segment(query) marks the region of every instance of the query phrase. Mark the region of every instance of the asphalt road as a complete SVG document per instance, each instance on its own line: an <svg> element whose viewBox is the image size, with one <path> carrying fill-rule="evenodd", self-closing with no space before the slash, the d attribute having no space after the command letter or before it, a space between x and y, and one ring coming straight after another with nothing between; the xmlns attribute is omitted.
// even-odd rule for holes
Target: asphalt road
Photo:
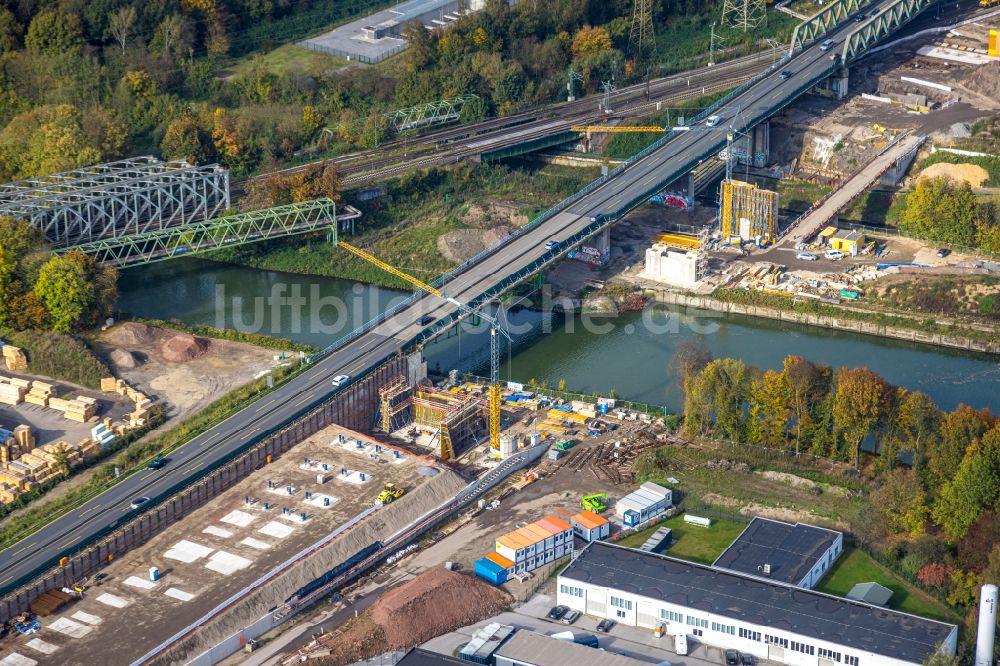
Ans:
<svg viewBox="0 0 1000 666"><path fill-rule="evenodd" d="M60 557L77 551L99 535L141 513L129 506L135 496L161 497L183 481L192 482L215 463L247 447L253 439L274 430L327 400L335 391L330 379L339 374L355 375L387 359L414 339L424 328L415 322L426 313L438 318L455 313L456 305L427 294L366 334L326 356L297 377L174 451L165 469L141 471L0 553L0 593L7 593L58 562ZM564 240L591 224L591 215L604 214L614 216L683 175L691 166L724 146L729 125L739 131L788 105L805 84L832 70L834 64L828 57L838 49L823 52L814 44L784 67L794 74L785 81L775 72L716 112L721 119L717 128L700 127L681 134L550 219L510 241L446 284L446 295L465 304L495 286L502 278L546 256L553 261L565 247L548 254L543 246L548 239ZM839 45L856 24L850 21L831 37Z"/></svg>

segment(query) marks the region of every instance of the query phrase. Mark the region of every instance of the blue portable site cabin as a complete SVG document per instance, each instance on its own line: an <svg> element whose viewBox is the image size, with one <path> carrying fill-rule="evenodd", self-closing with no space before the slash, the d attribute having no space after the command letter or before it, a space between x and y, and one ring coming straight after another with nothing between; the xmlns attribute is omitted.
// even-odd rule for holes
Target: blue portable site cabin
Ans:
<svg viewBox="0 0 1000 666"><path fill-rule="evenodd" d="M498 586L507 581L507 570L500 565L485 557L476 561L474 565L474 573L492 584Z"/></svg>

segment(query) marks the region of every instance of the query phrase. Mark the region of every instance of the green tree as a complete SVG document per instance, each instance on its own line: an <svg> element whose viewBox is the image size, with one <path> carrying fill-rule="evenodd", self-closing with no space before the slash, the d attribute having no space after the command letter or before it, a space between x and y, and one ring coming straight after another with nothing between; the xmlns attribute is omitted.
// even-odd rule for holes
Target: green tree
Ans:
<svg viewBox="0 0 1000 666"><path fill-rule="evenodd" d="M0 9L0 53L14 51L19 48L23 28L12 11L4 7Z"/></svg>
<svg viewBox="0 0 1000 666"><path fill-rule="evenodd" d="M788 356L783 363L783 374L789 388L791 414L795 424L795 453L799 453L804 431L808 433L813 423L813 410L820 397L829 392L829 368L822 368L799 356Z"/></svg>
<svg viewBox="0 0 1000 666"><path fill-rule="evenodd" d="M155 30L150 45L151 50L157 53L161 53L172 58L185 54L193 45L193 27L189 18L182 14L171 14L162 20Z"/></svg>
<svg viewBox="0 0 1000 666"><path fill-rule="evenodd" d="M58 446L53 452L53 465L60 475L65 478L69 476L70 472L69 452L67 446Z"/></svg>
<svg viewBox="0 0 1000 666"><path fill-rule="evenodd" d="M926 442L937 435L941 414L937 407L928 395L922 392L912 392L900 387L897 391L895 416L893 426L895 434L899 436L903 445L914 452L914 467L919 470L925 465L926 455L924 448Z"/></svg>
<svg viewBox="0 0 1000 666"><path fill-rule="evenodd" d="M890 534L915 537L923 533L929 513L924 490L917 474L910 470L896 469L880 478L880 484L872 494L870 503Z"/></svg>
<svg viewBox="0 0 1000 666"><path fill-rule="evenodd" d="M14 295L14 272L16 267L16 263L13 255L7 251L3 245L0 245L0 327L6 323L9 308Z"/></svg>
<svg viewBox="0 0 1000 666"><path fill-rule="evenodd" d="M86 317L93 301L92 286L88 283L86 273L80 262L68 257L52 257L42 268L34 291L44 304L52 322L54 331L64 333L74 330Z"/></svg>
<svg viewBox="0 0 1000 666"><path fill-rule="evenodd" d="M932 240L967 246L974 245L976 238L976 228L977 208L975 195L967 181L957 184L949 178L943 176L934 178L921 178L914 189L906 198L906 205L900 219L900 228L906 233Z"/></svg>
<svg viewBox="0 0 1000 666"><path fill-rule="evenodd" d="M787 424L792 414L791 405L793 399L791 387L784 373L773 370L767 370L755 385L756 391L751 397L751 403L757 410L761 439L764 444L770 447L785 447L787 440Z"/></svg>
<svg viewBox="0 0 1000 666"><path fill-rule="evenodd" d="M1000 492L1000 431L995 427L984 436L981 442L975 442L970 445L954 477L943 485L932 509L933 518L950 540L955 541L961 539L984 511L995 506Z"/></svg>
<svg viewBox="0 0 1000 666"><path fill-rule="evenodd" d="M112 12L109 17L109 30L120 46L122 55L124 58L127 45L129 40L132 36L137 17L136 8L130 5L126 5Z"/></svg>
<svg viewBox="0 0 1000 666"><path fill-rule="evenodd" d="M975 410L968 406L960 404L954 411L945 414L941 417L937 437L928 438L925 447L926 464L924 470L929 486L941 486L953 478L962 462L970 445L976 444L992 425L994 420L987 410Z"/></svg>
<svg viewBox="0 0 1000 666"><path fill-rule="evenodd" d="M29 25L24 44L30 49L42 52L56 54L75 51L83 44L83 30L79 15L54 8L48 8L42 10L34 17Z"/></svg>
<svg viewBox="0 0 1000 666"><path fill-rule="evenodd" d="M211 153L211 138L209 134L200 124L197 118L190 114L185 113L171 120L167 127L160 145L161 151L165 158L171 160L184 160L191 164L198 164L206 161Z"/></svg>

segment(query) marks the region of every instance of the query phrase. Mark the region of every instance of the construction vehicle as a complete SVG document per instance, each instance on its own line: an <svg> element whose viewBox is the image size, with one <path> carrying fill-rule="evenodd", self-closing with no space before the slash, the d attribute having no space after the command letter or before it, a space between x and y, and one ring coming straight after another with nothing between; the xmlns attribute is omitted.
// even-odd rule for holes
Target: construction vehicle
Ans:
<svg viewBox="0 0 1000 666"><path fill-rule="evenodd" d="M377 497L376 503L384 505L390 503L404 494L405 489L396 485L392 482L388 482L381 493Z"/></svg>
<svg viewBox="0 0 1000 666"><path fill-rule="evenodd" d="M342 241L337 244L355 255L404 280L422 290L447 301L456 306L463 315L471 315L487 321L491 325L490 346L490 384L488 388L488 417L491 456L500 458L501 402L501 388L499 380L500 352L498 333L504 336L510 345L512 340L508 332L497 319L474 309L451 297L447 297L438 289L380 260L367 252ZM454 451L449 451L441 456L446 460L454 457Z"/></svg>
<svg viewBox="0 0 1000 666"><path fill-rule="evenodd" d="M1000 0L980 0L979 5L981 7L986 8L998 5L1000 5Z"/></svg>
<svg viewBox="0 0 1000 666"><path fill-rule="evenodd" d="M581 505L583 509L596 513L601 513L607 509L608 496L602 493L581 497Z"/></svg>
<svg viewBox="0 0 1000 666"><path fill-rule="evenodd" d="M557 441L556 446L557 449L563 451L567 451L577 444L576 440L572 439L565 440L561 440Z"/></svg>

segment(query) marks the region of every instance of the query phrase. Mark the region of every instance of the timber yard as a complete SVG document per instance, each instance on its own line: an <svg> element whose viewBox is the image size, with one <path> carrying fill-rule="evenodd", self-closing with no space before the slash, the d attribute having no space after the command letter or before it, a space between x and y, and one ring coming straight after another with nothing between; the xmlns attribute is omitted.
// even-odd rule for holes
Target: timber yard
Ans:
<svg viewBox="0 0 1000 666"><path fill-rule="evenodd" d="M1000 664L995 642L1000 564L1000 375L1000 4L995 0L753 0L697 9L657 0L542 6L521 0L316 4L182 2L174 13L116 2L110 13L87 6L0 8L3 100L0 159L0 325L0 666L191 664L659 666L955 666ZM62 53L122 82L64 93L75 105L23 95L67 73L29 74L31 58ZM541 79L543 59L569 63L557 84ZM88 149L56 136L71 117ZM281 140L267 157L263 126L272 121ZM676 50L694 30L697 55Z"/></svg>

